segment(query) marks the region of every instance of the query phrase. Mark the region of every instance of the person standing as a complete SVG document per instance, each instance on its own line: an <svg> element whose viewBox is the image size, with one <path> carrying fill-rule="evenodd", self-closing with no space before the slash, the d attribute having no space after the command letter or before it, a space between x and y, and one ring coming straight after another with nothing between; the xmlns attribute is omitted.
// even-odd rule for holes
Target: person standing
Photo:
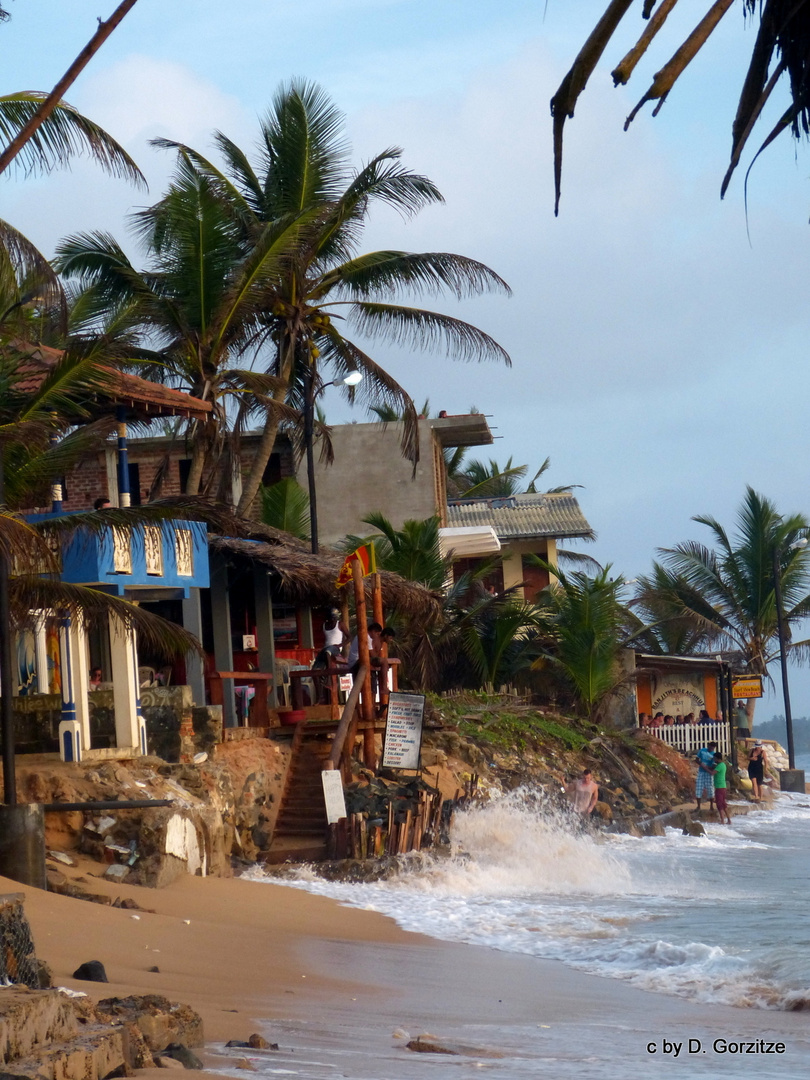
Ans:
<svg viewBox="0 0 810 1080"><path fill-rule="evenodd" d="M767 760L765 751L762 741L756 741L750 754L747 771L752 784L752 794L755 801L761 801L762 797L762 786L764 779L764 773L767 766Z"/></svg>
<svg viewBox="0 0 810 1080"><path fill-rule="evenodd" d="M566 794L571 803L573 810L583 818L587 818L593 811L598 800L598 787L593 780L591 770L586 768L578 778L566 787Z"/></svg>
<svg viewBox="0 0 810 1080"><path fill-rule="evenodd" d="M347 629L341 620L341 612L336 608L332 608L328 618L323 624L324 642L324 648L330 652L332 656L337 657L342 655L344 643L348 640L349 636Z"/></svg>
<svg viewBox="0 0 810 1080"><path fill-rule="evenodd" d="M727 765L721 753L717 751L714 755L715 766L713 780L715 796L715 804L722 824L725 815L727 825L731 825L731 820L727 806Z"/></svg>
<svg viewBox="0 0 810 1080"><path fill-rule="evenodd" d="M740 699L735 706L735 723L737 730L737 738L744 739L750 738L751 732L751 724L745 703Z"/></svg>
<svg viewBox="0 0 810 1080"><path fill-rule="evenodd" d="M697 811L701 811L701 802L704 797L708 798L711 806L714 799L714 784L713 780L714 770L714 757L717 750L717 742L710 742L707 746L700 749L697 754L698 771L696 779L696 791Z"/></svg>

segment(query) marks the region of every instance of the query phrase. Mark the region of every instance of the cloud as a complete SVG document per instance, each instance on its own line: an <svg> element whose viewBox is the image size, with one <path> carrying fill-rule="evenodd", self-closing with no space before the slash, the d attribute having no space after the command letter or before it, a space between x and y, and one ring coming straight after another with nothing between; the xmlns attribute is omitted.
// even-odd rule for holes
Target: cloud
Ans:
<svg viewBox="0 0 810 1080"><path fill-rule="evenodd" d="M149 194L134 188L122 181L105 177L99 168L86 160L75 161L71 168L34 181L27 179L11 184L7 216L49 255L62 235L84 230L107 229L124 240L123 220L134 207L148 204L158 198L173 167L172 154L149 147L149 140L160 135L186 142L205 152L210 146L211 133L218 128L226 129L238 142L253 136L252 120L238 100L178 63L156 60L144 55L132 55L87 77L72 98L74 105L113 135L136 160L149 181Z"/></svg>

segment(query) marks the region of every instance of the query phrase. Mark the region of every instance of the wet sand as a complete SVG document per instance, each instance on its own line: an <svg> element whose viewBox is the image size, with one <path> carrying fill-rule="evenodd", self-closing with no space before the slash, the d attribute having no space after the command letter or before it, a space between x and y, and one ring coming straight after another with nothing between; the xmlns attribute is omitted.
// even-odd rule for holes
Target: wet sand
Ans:
<svg viewBox="0 0 810 1080"><path fill-rule="evenodd" d="M714 1038L784 1040L789 1052L781 1057L747 1057L744 1062L761 1076L801 1075L810 1059L807 1015L692 1005L685 1000L644 993L619 982L574 972L560 963L435 940L402 931L388 918L283 886L239 880L183 877L163 891L116 885L91 877L102 869L86 863L68 876L84 875L91 890L134 899L155 914L108 907L27 889L0 877L0 892L23 892L38 955L52 966L55 983L84 991L94 998L155 992L190 1005L203 1015L207 1040L206 1065L238 1074L233 1057L224 1061L215 1045L259 1032L282 1047L271 1063L302 1076L440 1076L451 1063L476 1058L475 1050L461 1059L409 1053L393 1034L398 1028L414 1035L423 1032L479 1049L482 1066L498 1077L530 1075L543 1061L553 1062L557 1076L566 1076L568 1064L582 1075L611 1075L599 1069L620 1063L623 1077L639 1076L671 1062L685 1076L741 1073L742 1061L711 1052ZM663 1040L685 1042L699 1038L709 1053L676 1061L662 1055ZM110 983L96 984L73 980L70 973L87 959L103 961ZM241 1051L258 1068L270 1063L269 1052ZM647 1044L657 1043L657 1055L649 1054Z"/></svg>

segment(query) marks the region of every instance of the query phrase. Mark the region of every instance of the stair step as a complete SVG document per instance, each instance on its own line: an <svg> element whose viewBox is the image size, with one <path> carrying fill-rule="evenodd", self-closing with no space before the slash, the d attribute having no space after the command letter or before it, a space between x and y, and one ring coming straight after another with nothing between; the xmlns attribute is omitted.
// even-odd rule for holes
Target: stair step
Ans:
<svg viewBox="0 0 810 1080"><path fill-rule="evenodd" d="M307 827L303 825L289 828L285 826L275 829L276 836L322 836L326 831L326 825Z"/></svg>

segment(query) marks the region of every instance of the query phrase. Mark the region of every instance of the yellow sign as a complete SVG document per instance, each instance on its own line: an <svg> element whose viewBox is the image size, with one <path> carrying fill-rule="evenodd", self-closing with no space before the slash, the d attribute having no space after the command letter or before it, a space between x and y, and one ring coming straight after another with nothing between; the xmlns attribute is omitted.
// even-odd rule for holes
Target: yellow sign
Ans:
<svg viewBox="0 0 810 1080"><path fill-rule="evenodd" d="M762 676L758 675L750 676L732 676L732 699L762 698L763 694Z"/></svg>

